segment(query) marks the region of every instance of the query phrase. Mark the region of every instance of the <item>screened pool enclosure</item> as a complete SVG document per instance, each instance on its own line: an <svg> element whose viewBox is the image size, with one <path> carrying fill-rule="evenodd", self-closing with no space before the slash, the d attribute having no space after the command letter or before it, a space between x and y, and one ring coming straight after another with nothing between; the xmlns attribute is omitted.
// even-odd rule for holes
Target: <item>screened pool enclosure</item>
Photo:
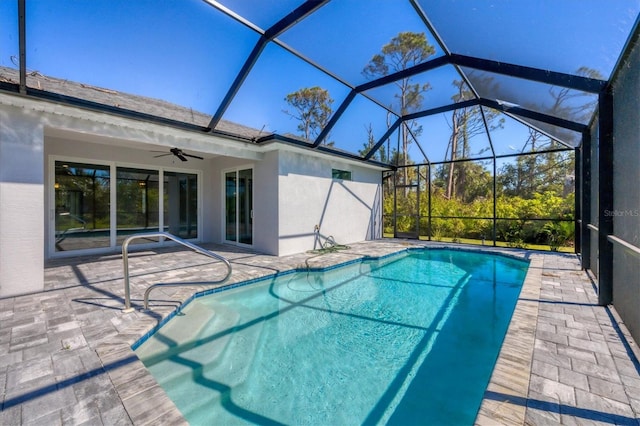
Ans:
<svg viewBox="0 0 640 426"><path fill-rule="evenodd" d="M17 75L5 70L5 88L99 108L95 103L69 96L63 87L41 87L34 75L41 74L160 99L210 114L209 120L175 120L173 115L160 117L146 111L116 111L208 132L230 133L227 121L261 130L251 138L257 144L277 139L314 149L391 166L394 171L385 173L384 235L408 237L555 249L575 247L575 223L581 219L574 184L580 182L575 155L598 112L598 104L636 20L639 3L613 4L597 1L557 4L547 2L525 5L445 1L430 2L413 0L401 2L381 1L372 9L363 1L286 1L270 2L232 1L188 1L162 6L101 2L88 5L27 1L3 2L3 28L12 29L4 40L0 65L20 71ZM169 32L160 24L173 15ZM116 38L111 22L119 22ZM210 54L200 54L208 46L213 47ZM138 20L146 28L141 35Z"/></svg>
<svg viewBox="0 0 640 426"><path fill-rule="evenodd" d="M3 92L162 125L211 137L212 144L222 140L267 147L275 142L360 163L381 169L380 186L381 236L574 252L581 254L583 266L597 274L602 304L613 301L613 282L624 282L617 295L640 303L638 288L640 241L640 132L637 114L640 95L638 36L639 1L570 0L562 1L382 0L272 0L185 0L172 2L95 0L90 2L17 0L0 2L0 88ZM111 203L130 192L144 202L117 211L123 225L115 231L121 240L132 227L173 227L186 235L201 235L196 220L189 215L197 200L186 192L200 187L190 173L141 169L124 166L112 167L120 192L111 196ZM243 207L236 204L228 233L251 242L253 206L248 198ZM69 179L62 160L55 164L67 192L55 202L81 209L81 197L92 191ZM75 164L83 181L111 178L101 164ZM93 206L95 222L110 227L107 194ZM68 208L60 223L60 246L64 245L64 230L82 225ZM174 211L154 201L161 198L163 181L164 197L181 201ZM633 318L634 328L640 329L640 313L621 307L619 312ZM351 171L339 169L333 180L351 180ZM169 192L170 182L182 180L181 191Z"/></svg>

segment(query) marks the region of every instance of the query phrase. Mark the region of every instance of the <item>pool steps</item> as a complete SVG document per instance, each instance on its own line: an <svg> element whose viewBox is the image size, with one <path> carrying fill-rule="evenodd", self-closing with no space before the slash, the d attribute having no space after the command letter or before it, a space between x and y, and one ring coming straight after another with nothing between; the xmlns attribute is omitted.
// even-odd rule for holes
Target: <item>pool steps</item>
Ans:
<svg viewBox="0 0 640 426"><path fill-rule="evenodd" d="M240 325L240 318L238 313L220 304L208 302L207 304L194 300L182 313L201 326L189 330L184 327L179 316L156 333L156 337L151 338L137 349L137 354L175 401L182 400L180 404L185 415L203 408L214 400L228 397L223 390L228 386L234 387L245 382L250 372L252 363L238 358L254 357L256 346L261 337L263 323L259 322L249 327L250 335L239 338L231 333L223 333ZM223 358L235 354L238 368L225 373L225 384L216 382L213 374ZM176 362L172 363L172 368L153 372L153 364L166 358L175 358ZM198 386L198 395L191 395L185 383L193 379L204 382L203 386ZM201 336L217 335L222 334L208 342L199 342ZM202 393L211 394L203 405ZM167 344L162 342L171 341L172 345L167 351Z"/></svg>
<svg viewBox="0 0 640 426"><path fill-rule="evenodd" d="M155 372L162 381L171 381L186 374L192 375L199 370L198 365L206 365L215 361L224 351L231 337L231 333L223 335L216 339L209 342L200 342L200 336L210 334L211 330L222 331L234 328L240 319L234 312L219 312L201 303L196 302L191 304L184 314L202 326L189 329L184 327L181 317L177 317L158 332L155 337L150 339L138 349L137 353L139 357L148 368L153 371L154 365L163 360L175 358L172 369ZM169 348L166 342L171 342Z"/></svg>

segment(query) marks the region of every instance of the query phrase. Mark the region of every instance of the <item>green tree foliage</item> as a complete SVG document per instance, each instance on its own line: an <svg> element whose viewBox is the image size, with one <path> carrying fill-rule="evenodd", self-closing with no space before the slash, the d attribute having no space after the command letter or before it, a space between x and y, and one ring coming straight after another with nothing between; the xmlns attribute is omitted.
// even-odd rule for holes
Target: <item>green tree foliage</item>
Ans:
<svg viewBox="0 0 640 426"><path fill-rule="evenodd" d="M329 92L325 89L316 86L309 88L303 88L287 95L284 99L292 109L282 111L299 122L297 128L304 139L311 140L316 138L327 124L332 113L332 103L335 101L330 97Z"/></svg>
<svg viewBox="0 0 640 426"><path fill-rule="evenodd" d="M525 247L529 244L547 244L553 251L571 244L575 233L573 225L575 198L571 180L574 161L572 151L516 156L513 162L505 164L497 177L496 210L496 236L498 241L502 241L513 247ZM446 194L447 180L443 175L443 167L436 168L429 190L421 188L419 201L416 191L385 191L384 215L393 215L394 195L398 214L396 229L401 232L411 232L415 230L416 214L420 221L420 236L430 235L433 240L449 239L460 240L464 238L491 241L493 234L493 177L482 163L476 162L464 162L468 182L455 197L448 198ZM407 172L397 171L396 175L407 174L413 182L418 170L428 166L409 166ZM431 206L431 228L428 230L429 198ZM520 186L516 189L513 183L520 178ZM421 182L428 181L420 170ZM560 219L568 222L557 222L543 219ZM538 143L551 143L538 139ZM536 177L529 181L524 177ZM393 182L393 176L385 180Z"/></svg>
<svg viewBox="0 0 640 426"><path fill-rule="evenodd" d="M425 61L435 53L435 48L428 42L425 33L401 32L388 43L382 47L381 52L373 56L362 72L365 77L372 79L381 77L410 68ZM394 82L399 91L394 95L399 104L400 116L419 110L423 104L424 95L431 87L428 83L424 84L414 83L411 77L407 77ZM422 130L416 121L404 122L407 127L401 126L398 134L400 147L396 165L409 165L408 148L410 141L409 131L418 136Z"/></svg>
<svg viewBox="0 0 640 426"><path fill-rule="evenodd" d="M540 151L553 146L552 141L535 130L530 129L527 143L532 154L524 155L517 157L514 163L507 163L502 166L498 178L498 182L503 194L509 196L518 196L529 200L537 193L550 191L562 196L565 191L565 181L574 174L574 156L567 151L553 152L541 154L535 154L536 151Z"/></svg>

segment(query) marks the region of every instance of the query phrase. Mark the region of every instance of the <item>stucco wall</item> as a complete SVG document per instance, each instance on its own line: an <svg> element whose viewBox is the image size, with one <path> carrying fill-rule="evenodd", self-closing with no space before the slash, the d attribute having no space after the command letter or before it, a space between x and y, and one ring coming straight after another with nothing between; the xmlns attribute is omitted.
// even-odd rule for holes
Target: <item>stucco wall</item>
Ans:
<svg viewBox="0 0 640 426"><path fill-rule="evenodd" d="M278 171L278 160L279 154L276 150L265 154L264 159L257 163L254 172L254 247L258 250L265 253L275 255L279 254L278 236L279 228L278 224L279 206Z"/></svg>
<svg viewBox="0 0 640 426"><path fill-rule="evenodd" d="M211 218L206 218L215 224L210 241L221 243L224 242L223 227L223 215L225 204L223 189L223 175L225 171L249 168L253 168L253 249L264 253L277 255L277 152L268 152L261 161L249 162L240 158L220 157L212 160L212 172L210 184L206 191L213 194L212 200L213 204Z"/></svg>
<svg viewBox="0 0 640 426"><path fill-rule="evenodd" d="M43 128L37 115L32 111L13 108L1 108L0 113L0 297L43 290L43 271L44 262L42 246L44 238L43 153Z"/></svg>
<svg viewBox="0 0 640 426"><path fill-rule="evenodd" d="M279 255L285 255L319 248L314 229L318 224L321 242L327 237L332 236L338 244L346 244L380 237L380 171L293 152L283 151L279 153L280 160L278 185L279 199ZM333 168L352 172L352 181L332 179L331 173Z"/></svg>
<svg viewBox="0 0 640 426"><path fill-rule="evenodd" d="M340 245L380 237L380 170L321 154L277 144L264 147L97 112L0 93L0 297L43 290L44 262L50 255L50 215L54 211L47 188L52 188L50 162L56 158L130 166L201 172L200 206L202 210L200 240L204 242L222 242L223 186L222 171L231 168L253 167L254 173L254 249L268 254L283 255L319 248L315 226L319 225L321 240L331 235ZM173 157L153 158L152 150L167 150L174 145L209 158L177 163ZM352 172L352 181L333 180L331 174L333 168Z"/></svg>
<svg viewBox="0 0 640 426"><path fill-rule="evenodd" d="M260 161L264 155L257 146L197 132L191 132L161 125L58 104L51 102L31 99L2 93L0 97L0 297L39 291L44 288L44 263L49 243L49 222L48 165L49 155L59 155L82 159L97 159L125 164L143 166L171 165L172 157L165 157L166 163L160 164L158 159L153 159L149 150L170 148L175 146L210 157L223 155L236 158L246 163ZM203 217L214 217L220 212L210 194L215 194L206 183L213 181L213 159L176 164L174 170L202 170L202 199ZM203 220L201 233L202 241L209 241L218 222Z"/></svg>
<svg viewBox="0 0 640 426"><path fill-rule="evenodd" d="M640 247L640 122L638 114L640 107L640 46L636 44L631 53L621 67L616 79L613 83L614 107L614 184L614 235L619 238L636 247ZM640 255L614 243L613 294L613 304L636 341L640 341Z"/></svg>

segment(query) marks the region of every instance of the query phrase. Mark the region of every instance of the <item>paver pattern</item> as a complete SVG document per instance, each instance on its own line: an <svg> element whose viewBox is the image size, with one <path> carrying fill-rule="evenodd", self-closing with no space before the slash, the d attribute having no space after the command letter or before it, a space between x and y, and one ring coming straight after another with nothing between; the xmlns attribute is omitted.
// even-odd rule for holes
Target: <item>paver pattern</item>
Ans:
<svg viewBox="0 0 640 426"><path fill-rule="evenodd" d="M69 424L105 425L186 424L180 413L131 350L131 346L194 294L210 287L203 283L221 276L226 272L221 263L182 248L160 248L130 254L131 292L135 312L123 313L124 297L122 260L120 255L68 258L48 262L45 273L45 291L36 294L0 299L0 425L41 424L46 425ZM589 276L581 270L576 256L511 250L510 254L530 258L530 269L477 420L478 424L640 424L640 370L637 347L611 307L598 307L596 289ZM380 240L354 244L347 250L319 255L310 253L279 257L257 254L232 246L204 245L231 260L234 271L227 285L297 268L313 267L322 268L366 256L380 256L403 250L409 246L431 244L396 240ZM188 286L158 288L151 293L151 310L142 310L142 298L147 286L161 282L190 282Z"/></svg>

